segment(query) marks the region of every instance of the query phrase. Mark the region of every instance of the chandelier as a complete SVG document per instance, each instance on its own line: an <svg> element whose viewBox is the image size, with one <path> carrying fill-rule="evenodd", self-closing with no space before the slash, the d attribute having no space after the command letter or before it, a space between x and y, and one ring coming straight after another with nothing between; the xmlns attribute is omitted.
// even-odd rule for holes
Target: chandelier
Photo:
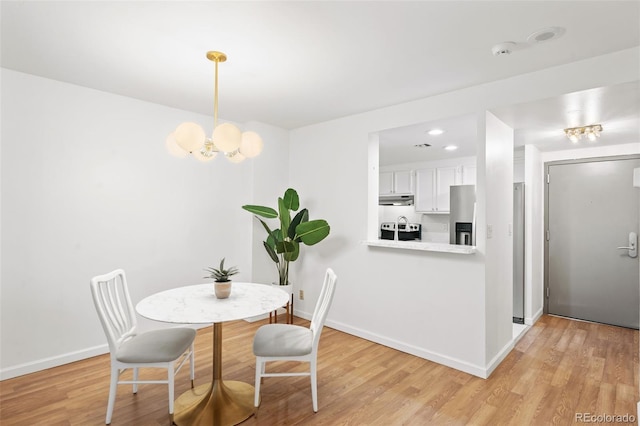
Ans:
<svg viewBox="0 0 640 426"><path fill-rule="evenodd" d="M603 129L600 124L593 124L593 125L571 128L564 129L565 134L571 142L576 143L581 139L582 135L584 135L592 142L596 140L599 136Z"/></svg>
<svg viewBox="0 0 640 426"><path fill-rule="evenodd" d="M218 64L227 60L225 53L214 51L208 51L206 57L215 63L214 98L214 119L213 132L211 138L207 137L205 132L201 126L192 122L186 122L179 125L166 139L166 145L169 152L175 157L183 158L191 154L199 161L206 162L213 160L221 152L231 163L239 163L246 158L251 158L259 155L263 147L263 142L261 138L256 132L250 131L243 132L237 127L230 123L217 124L218 108Z"/></svg>

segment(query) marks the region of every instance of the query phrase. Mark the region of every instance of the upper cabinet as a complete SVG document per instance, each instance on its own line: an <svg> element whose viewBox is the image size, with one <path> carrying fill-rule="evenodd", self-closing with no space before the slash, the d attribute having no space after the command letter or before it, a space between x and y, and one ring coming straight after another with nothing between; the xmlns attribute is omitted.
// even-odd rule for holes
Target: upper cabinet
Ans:
<svg viewBox="0 0 640 426"><path fill-rule="evenodd" d="M379 179L379 195L385 195L395 194L400 195L410 195L414 193L414 174L412 170L403 170L399 171L392 171L380 172Z"/></svg>
<svg viewBox="0 0 640 426"><path fill-rule="evenodd" d="M416 180L415 211L425 213L449 213L450 190L450 186L461 183L461 168L456 166L444 167L422 169L416 171Z"/></svg>
<svg viewBox="0 0 640 426"><path fill-rule="evenodd" d="M461 182L462 185L476 185L476 177L477 169L476 165L463 165L461 168L461 175L462 173Z"/></svg>

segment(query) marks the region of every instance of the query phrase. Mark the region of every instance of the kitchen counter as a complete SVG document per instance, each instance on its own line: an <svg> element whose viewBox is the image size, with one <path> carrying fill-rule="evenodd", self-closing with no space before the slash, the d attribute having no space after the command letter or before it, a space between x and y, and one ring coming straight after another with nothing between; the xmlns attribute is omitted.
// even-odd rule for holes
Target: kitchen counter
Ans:
<svg viewBox="0 0 640 426"><path fill-rule="evenodd" d="M418 250L425 251L440 252L458 254L476 254L476 246L457 245L418 241L406 241L384 240L369 240L362 242L366 245L373 247L381 247L399 249Z"/></svg>

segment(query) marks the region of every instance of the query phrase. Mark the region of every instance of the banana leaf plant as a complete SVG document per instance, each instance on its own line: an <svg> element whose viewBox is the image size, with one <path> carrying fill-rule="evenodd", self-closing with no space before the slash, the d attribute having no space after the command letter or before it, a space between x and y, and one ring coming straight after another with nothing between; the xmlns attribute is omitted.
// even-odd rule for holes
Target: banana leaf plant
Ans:
<svg viewBox="0 0 640 426"><path fill-rule="evenodd" d="M243 209L253 214L260 222L268 235L263 243L266 251L275 264L279 275L279 285L289 285L289 263L297 260L300 254L300 249L302 244L309 246L317 244L328 236L330 232L330 227L326 220L321 219L309 220L309 213L307 208L300 209L298 192L289 187L285 192L283 197L279 197L277 210L270 207L254 205L243 205ZM279 228L272 230L266 221L261 218L270 219L278 219ZM297 212L293 217L291 212Z"/></svg>

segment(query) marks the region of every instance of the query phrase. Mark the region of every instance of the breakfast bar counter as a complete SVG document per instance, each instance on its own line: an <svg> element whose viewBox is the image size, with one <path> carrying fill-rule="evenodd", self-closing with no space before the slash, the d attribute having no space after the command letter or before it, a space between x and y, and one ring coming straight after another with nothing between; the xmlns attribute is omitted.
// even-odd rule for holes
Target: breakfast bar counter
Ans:
<svg viewBox="0 0 640 426"><path fill-rule="evenodd" d="M362 243L371 247L380 247L396 249L403 249L425 251L459 254L467 255L476 253L476 246L460 245L456 245L440 243L417 241L407 241L385 240L380 239L378 240L367 240Z"/></svg>

